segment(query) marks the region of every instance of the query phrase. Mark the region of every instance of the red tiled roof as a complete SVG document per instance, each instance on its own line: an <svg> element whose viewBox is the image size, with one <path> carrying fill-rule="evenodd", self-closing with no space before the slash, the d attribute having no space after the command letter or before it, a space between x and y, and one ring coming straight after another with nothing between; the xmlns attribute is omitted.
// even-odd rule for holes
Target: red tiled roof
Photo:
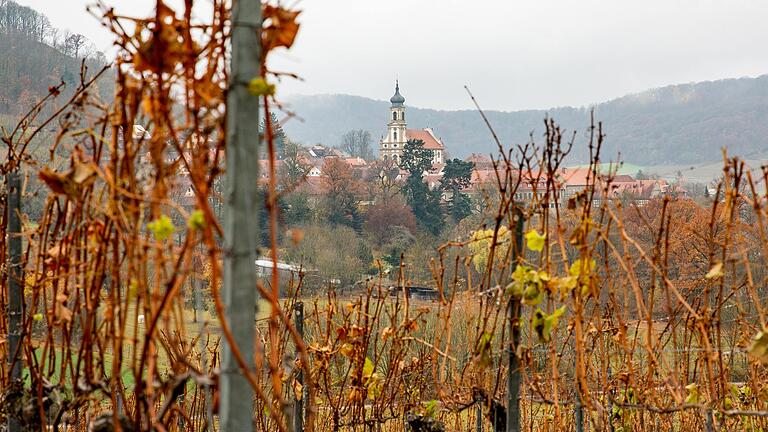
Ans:
<svg viewBox="0 0 768 432"><path fill-rule="evenodd" d="M409 140L413 139L416 140L422 140L424 143L424 148L432 150L443 150L444 146L433 134L430 129L406 129L406 139Z"/></svg>
<svg viewBox="0 0 768 432"><path fill-rule="evenodd" d="M490 182L496 182L496 177L495 170L491 169L473 169L471 175L470 183L475 185L482 184Z"/></svg>
<svg viewBox="0 0 768 432"><path fill-rule="evenodd" d="M482 154L473 153L464 160L468 162L474 163L476 167L480 168L484 168L492 166L492 160L488 155Z"/></svg>
<svg viewBox="0 0 768 432"><path fill-rule="evenodd" d="M613 183L621 183L634 182L635 180L629 175L617 175L613 177L612 182Z"/></svg>
<svg viewBox="0 0 768 432"><path fill-rule="evenodd" d="M587 177L592 174L590 168L563 168L561 172L562 179L568 187L579 186L587 186ZM594 183L594 179L590 179L590 183Z"/></svg>
<svg viewBox="0 0 768 432"><path fill-rule="evenodd" d="M363 159L359 157L348 157L350 158L345 158L344 161L351 167L363 167L367 166L367 162Z"/></svg>

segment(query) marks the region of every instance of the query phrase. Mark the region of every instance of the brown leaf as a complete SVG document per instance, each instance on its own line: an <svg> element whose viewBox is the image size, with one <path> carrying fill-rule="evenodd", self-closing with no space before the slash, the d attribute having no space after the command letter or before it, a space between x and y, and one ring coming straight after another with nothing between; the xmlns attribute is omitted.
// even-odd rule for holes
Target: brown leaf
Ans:
<svg viewBox="0 0 768 432"><path fill-rule="evenodd" d="M54 319L56 323L71 322L73 313L65 304L68 296L64 294L57 294L54 311Z"/></svg>
<svg viewBox="0 0 768 432"><path fill-rule="evenodd" d="M53 192L59 194L65 194L64 184L66 180L66 175L57 173L47 168L42 168L39 173L39 178L44 181Z"/></svg>
<svg viewBox="0 0 768 432"><path fill-rule="evenodd" d="M94 181L97 170L95 164L91 161L84 161L79 158L75 158L73 162L73 166L62 174L46 168L41 169L38 175L40 179L44 181L53 192L57 194L67 195L71 200L80 200L82 189Z"/></svg>
<svg viewBox="0 0 768 432"><path fill-rule="evenodd" d="M295 379L293 379L293 383L292 381L294 393L296 400L302 400L303 392L303 387L301 383L300 383Z"/></svg>
<svg viewBox="0 0 768 432"><path fill-rule="evenodd" d="M265 5L262 12L264 26L262 30L262 43L263 49L267 52L275 48L281 47L290 48L294 42L300 26L296 20L301 11L292 11L279 6Z"/></svg>

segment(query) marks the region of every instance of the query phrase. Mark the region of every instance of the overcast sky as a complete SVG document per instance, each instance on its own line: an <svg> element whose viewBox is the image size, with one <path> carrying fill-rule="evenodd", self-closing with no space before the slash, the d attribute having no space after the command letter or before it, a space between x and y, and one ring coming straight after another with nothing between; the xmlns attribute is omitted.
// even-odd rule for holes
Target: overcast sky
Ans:
<svg viewBox="0 0 768 432"><path fill-rule="evenodd" d="M569 105L581 106L668 84L768 74L768 2L764 0L546 0L300 0L302 29L293 51L273 54L271 68L299 73L306 81L284 83L279 89L280 94L344 93L386 100L392 95L395 77L399 78L407 105L440 109L464 109L472 106L462 86L468 84L484 108L506 110L542 108ZM15 0L45 13L56 27L83 33L101 50L109 51L112 39L84 9L94 0ZM119 13L145 15L153 11L154 0L103 0ZM183 5L183 0L172 0L168 4Z"/></svg>

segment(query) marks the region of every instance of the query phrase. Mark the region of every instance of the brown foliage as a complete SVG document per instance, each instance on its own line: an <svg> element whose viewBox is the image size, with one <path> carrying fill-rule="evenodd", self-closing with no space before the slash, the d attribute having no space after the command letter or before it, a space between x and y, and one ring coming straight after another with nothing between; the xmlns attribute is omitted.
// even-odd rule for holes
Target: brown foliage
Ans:
<svg viewBox="0 0 768 432"><path fill-rule="evenodd" d="M365 225L365 230L372 234L378 245L386 242L390 229L395 226L400 226L409 230L411 234L415 234L416 230L416 219L410 207L407 204L393 200L386 202L381 201L368 208Z"/></svg>

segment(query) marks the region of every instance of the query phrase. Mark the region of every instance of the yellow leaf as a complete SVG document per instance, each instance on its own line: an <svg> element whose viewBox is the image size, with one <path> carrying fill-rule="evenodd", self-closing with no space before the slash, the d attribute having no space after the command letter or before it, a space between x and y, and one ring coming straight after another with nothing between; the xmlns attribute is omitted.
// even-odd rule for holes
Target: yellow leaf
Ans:
<svg viewBox="0 0 768 432"><path fill-rule="evenodd" d="M718 279L724 276L723 269L723 262L719 262L712 266L712 267L706 275L705 278L708 279Z"/></svg>
<svg viewBox="0 0 768 432"><path fill-rule="evenodd" d="M366 378L371 377L374 372L374 365L370 358L366 357L365 360L363 368L363 377Z"/></svg>
<svg viewBox="0 0 768 432"><path fill-rule="evenodd" d="M749 355L755 358L764 364L768 364L768 329L764 329L757 333L752 339L747 351Z"/></svg>
<svg viewBox="0 0 768 432"><path fill-rule="evenodd" d="M561 295L561 296L565 296L575 289L578 284L578 278L574 276L566 276L568 277L557 278L551 281L550 284L557 288Z"/></svg>
<svg viewBox="0 0 768 432"><path fill-rule="evenodd" d="M147 224L147 228L151 231L156 239L161 241L166 239L175 232L175 228L171 219L166 215L161 215L159 218Z"/></svg>
<svg viewBox="0 0 768 432"><path fill-rule="evenodd" d="M127 297L130 299L137 297L139 288L138 281L135 279L131 279L128 288L127 293Z"/></svg>
<svg viewBox="0 0 768 432"><path fill-rule="evenodd" d="M693 383L688 385L685 387L688 392L688 394L685 400L685 404L695 404L699 403L699 393L697 384Z"/></svg>
<svg viewBox="0 0 768 432"><path fill-rule="evenodd" d="M546 234L540 234L535 230L531 230L525 234L526 243L528 248L533 251L542 251L545 244Z"/></svg>
<svg viewBox="0 0 768 432"><path fill-rule="evenodd" d="M591 259L589 261L585 261L580 258L573 262L569 270L570 275L578 277L582 275L587 276L591 274L594 269L596 265L595 261Z"/></svg>
<svg viewBox="0 0 768 432"><path fill-rule="evenodd" d="M196 208L190 215L188 221L188 226L190 229L197 230L205 228L206 222L204 215L202 211Z"/></svg>
<svg viewBox="0 0 768 432"><path fill-rule="evenodd" d="M382 376L378 373L373 373L370 377L366 382L368 397L374 401L381 393L383 389L383 380Z"/></svg>
<svg viewBox="0 0 768 432"><path fill-rule="evenodd" d="M248 84L247 88L249 92L253 95L258 96L262 96L266 95L270 96L275 94L275 85L267 82L264 78L260 77L256 77L251 80Z"/></svg>

